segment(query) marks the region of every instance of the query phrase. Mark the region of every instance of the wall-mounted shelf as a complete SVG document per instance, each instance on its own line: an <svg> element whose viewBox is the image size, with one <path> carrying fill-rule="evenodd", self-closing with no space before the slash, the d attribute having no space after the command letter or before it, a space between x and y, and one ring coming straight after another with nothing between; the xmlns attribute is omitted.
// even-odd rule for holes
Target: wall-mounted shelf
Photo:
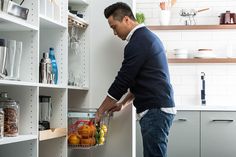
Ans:
<svg viewBox="0 0 236 157"><path fill-rule="evenodd" d="M88 4L87 0L69 0L69 3L73 4L77 4L88 5Z"/></svg>
<svg viewBox="0 0 236 157"><path fill-rule="evenodd" d="M54 20L43 15L40 15L40 27L45 28L65 28L66 30L67 26L60 23Z"/></svg>
<svg viewBox="0 0 236 157"><path fill-rule="evenodd" d="M236 63L236 58L189 58L185 59L175 58L169 58L168 61L170 63Z"/></svg>
<svg viewBox="0 0 236 157"><path fill-rule="evenodd" d="M15 137L4 137L4 138L0 140L0 145L9 144L19 142L31 140L36 140L37 139L37 135L19 135Z"/></svg>
<svg viewBox="0 0 236 157"><path fill-rule="evenodd" d="M68 25L70 26L75 25L81 28L86 28L88 25L88 23L83 19L79 17L77 17L77 16L70 13L68 13Z"/></svg>
<svg viewBox="0 0 236 157"><path fill-rule="evenodd" d="M234 25L187 25L189 26L181 25L177 25L161 26L154 25L152 26L148 26L149 29L154 30L202 30L217 29L236 29L236 24Z"/></svg>
<svg viewBox="0 0 236 157"><path fill-rule="evenodd" d="M73 86L69 86L66 88L73 90L89 90L89 87L81 87Z"/></svg>
<svg viewBox="0 0 236 157"><path fill-rule="evenodd" d="M14 31L19 30L17 31L32 30L38 30L39 28L31 24L27 23L27 21L8 14L4 12L1 12L0 10L0 30L3 31Z"/></svg>
<svg viewBox="0 0 236 157"><path fill-rule="evenodd" d="M53 88L62 89L66 88L66 87L62 85L48 84L39 83L38 86L41 88Z"/></svg>
<svg viewBox="0 0 236 157"><path fill-rule="evenodd" d="M42 141L52 139L63 137L66 137L67 133L67 129L65 128L53 128L55 129L43 130L45 131L40 131L39 137L39 141Z"/></svg>
<svg viewBox="0 0 236 157"><path fill-rule="evenodd" d="M12 85L21 86L25 86L36 87L37 85L37 83L33 83L29 82L19 81L5 80L0 80L0 85Z"/></svg>

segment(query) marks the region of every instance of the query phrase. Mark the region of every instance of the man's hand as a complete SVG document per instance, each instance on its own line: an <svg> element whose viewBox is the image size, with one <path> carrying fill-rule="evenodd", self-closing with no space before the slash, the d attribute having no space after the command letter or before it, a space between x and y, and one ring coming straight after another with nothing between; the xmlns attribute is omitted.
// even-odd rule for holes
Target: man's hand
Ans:
<svg viewBox="0 0 236 157"><path fill-rule="evenodd" d="M116 103L116 105L111 109L108 111L112 113L113 112L117 112L122 110L123 106L123 104L121 103Z"/></svg>
<svg viewBox="0 0 236 157"><path fill-rule="evenodd" d="M106 98L104 100L96 113L96 117L95 118L96 122L99 122L101 119L102 115L106 112L108 112L112 109L116 107L116 103L117 101L113 99L108 96L106 96Z"/></svg>

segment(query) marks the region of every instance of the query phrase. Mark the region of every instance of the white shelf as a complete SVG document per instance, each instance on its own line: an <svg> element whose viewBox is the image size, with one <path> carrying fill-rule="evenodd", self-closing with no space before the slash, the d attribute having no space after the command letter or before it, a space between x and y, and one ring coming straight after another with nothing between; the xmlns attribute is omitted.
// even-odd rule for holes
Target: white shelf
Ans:
<svg viewBox="0 0 236 157"><path fill-rule="evenodd" d="M22 142L32 140L36 140L38 138L37 135L18 135L20 136L12 137L5 137L2 139L0 139L0 145L9 144L18 142Z"/></svg>
<svg viewBox="0 0 236 157"><path fill-rule="evenodd" d="M40 15L40 27L43 28L61 28L66 29L67 27L67 26L60 23L59 22L52 19L43 15Z"/></svg>
<svg viewBox="0 0 236 157"><path fill-rule="evenodd" d="M89 25L88 24L84 19L77 16L69 12L68 13L68 22L69 26L72 25L77 25L78 27L85 28Z"/></svg>
<svg viewBox="0 0 236 157"><path fill-rule="evenodd" d="M45 84L39 83L38 86L44 88L54 88L63 89L67 87L62 85L49 84Z"/></svg>
<svg viewBox="0 0 236 157"><path fill-rule="evenodd" d="M88 5L90 4L86 1L88 0L69 0L69 3L74 4L80 4L84 5Z"/></svg>
<svg viewBox="0 0 236 157"><path fill-rule="evenodd" d="M22 19L8 14L4 12L0 11L0 30L3 31L16 31L33 30L39 30L39 28L35 26L28 23L27 22L27 21Z"/></svg>
<svg viewBox="0 0 236 157"><path fill-rule="evenodd" d="M89 90L89 87L81 87L73 86L69 86L66 88L73 90Z"/></svg>
<svg viewBox="0 0 236 157"><path fill-rule="evenodd" d="M33 83L29 82L18 81L6 80L0 80L0 85L11 85L24 86L28 86L33 87L31 86L35 87L39 84L35 83L31 82Z"/></svg>
<svg viewBox="0 0 236 157"><path fill-rule="evenodd" d="M45 131L40 131L39 140L40 141L48 140L62 137L66 137L67 135L67 129L65 128L53 128L55 129L43 130Z"/></svg>

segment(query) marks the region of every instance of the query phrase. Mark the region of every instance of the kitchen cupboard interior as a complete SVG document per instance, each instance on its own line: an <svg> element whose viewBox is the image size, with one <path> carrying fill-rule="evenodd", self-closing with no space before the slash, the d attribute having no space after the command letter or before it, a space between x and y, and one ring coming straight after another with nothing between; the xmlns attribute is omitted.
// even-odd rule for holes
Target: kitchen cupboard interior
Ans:
<svg viewBox="0 0 236 157"><path fill-rule="evenodd" d="M46 5L52 5L50 0L37 1L39 0L33 0L31 1L25 1L21 6L28 8L29 12L27 20L24 20L1 11L0 12L0 34L1 38L22 41L23 45L22 57L20 67L20 76L19 80L0 80L0 92L7 92L9 97L19 102L20 113L19 122L19 135L15 137L5 137L0 140L0 156L6 156L35 157L40 156L44 157L59 156L67 156L67 124L68 84L68 31L67 26L68 14L67 10L68 6L68 1L53 1L56 3L54 8L55 14L50 9L45 7ZM44 52L48 52L50 47L54 48L59 73L58 84L47 84L39 83L39 64ZM51 96L52 112L50 120L50 130L39 131L39 95ZM45 6L40 6L41 1ZM60 18L55 16L60 14ZM50 12L53 16L49 16ZM12 151L12 147L14 147L14 151Z"/></svg>

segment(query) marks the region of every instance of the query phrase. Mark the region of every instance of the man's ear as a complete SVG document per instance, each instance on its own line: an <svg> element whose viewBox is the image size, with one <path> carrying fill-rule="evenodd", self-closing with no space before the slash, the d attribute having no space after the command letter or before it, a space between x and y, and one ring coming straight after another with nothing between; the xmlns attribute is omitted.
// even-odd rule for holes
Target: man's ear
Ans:
<svg viewBox="0 0 236 157"><path fill-rule="evenodd" d="M123 20L127 23L130 19L129 18L128 16L124 16Z"/></svg>

